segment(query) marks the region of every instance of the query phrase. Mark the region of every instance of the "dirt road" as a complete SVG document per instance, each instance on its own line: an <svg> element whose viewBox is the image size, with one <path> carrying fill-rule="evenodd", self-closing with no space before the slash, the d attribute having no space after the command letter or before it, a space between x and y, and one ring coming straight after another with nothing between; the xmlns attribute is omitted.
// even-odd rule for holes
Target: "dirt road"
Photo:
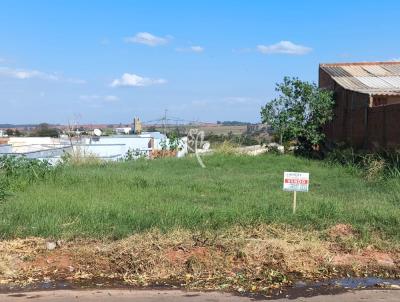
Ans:
<svg viewBox="0 0 400 302"><path fill-rule="evenodd" d="M162 301L167 302L215 302L219 301L224 302L226 301L239 302L260 301L260 298L241 297L226 293L206 292L189 292L177 290L168 290L164 291L152 290L137 290L133 291L127 290L81 290L77 291L73 290L59 290L55 291L43 291L0 294L0 301L5 302L29 301L42 302L51 302L49 301L60 302L74 301L89 302L93 301L100 302L117 302L121 301L148 302ZM334 302L332 301L351 302L361 301L363 302L378 301L391 302L400 301L400 290L363 290L359 291L351 291L337 295L324 295L306 298L300 297L293 299L286 298L273 301Z"/></svg>

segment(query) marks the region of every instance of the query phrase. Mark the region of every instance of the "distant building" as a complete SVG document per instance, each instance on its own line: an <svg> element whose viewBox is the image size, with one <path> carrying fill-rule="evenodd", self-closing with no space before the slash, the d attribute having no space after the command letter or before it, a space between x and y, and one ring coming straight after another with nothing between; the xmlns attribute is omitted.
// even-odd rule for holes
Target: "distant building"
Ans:
<svg viewBox="0 0 400 302"><path fill-rule="evenodd" d="M135 117L133 123L133 128L134 134L141 134L142 132L142 124L139 118L137 117Z"/></svg>
<svg viewBox="0 0 400 302"><path fill-rule="evenodd" d="M118 134L130 134L132 130L132 128L130 127L119 127L114 129L117 135Z"/></svg>
<svg viewBox="0 0 400 302"><path fill-rule="evenodd" d="M143 156L150 158L153 151L162 149L164 144L169 145L169 140L165 135L158 132L147 132L140 135L89 136L76 138L72 140L64 136L59 138L41 137L9 137L4 143L0 145L0 155L7 155L22 156L33 159L46 160L52 163L57 163L65 153L77 154L80 156L94 156L100 159L110 161L122 160L129 152L136 156ZM180 144L180 149L177 153L177 157L182 157L186 155L187 151L187 138L182 138Z"/></svg>
<svg viewBox="0 0 400 302"><path fill-rule="evenodd" d="M69 140L63 140L58 138L42 137L10 137L6 143L7 144L0 145L0 156L5 155L21 156L32 159L46 160L52 163L57 163L65 152L71 152L72 150L71 144Z"/></svg>
<svg viewBox="0 0 400 302"><path fill-rule="evenodd" d="M359 149L372 149L395 148L400 147L400 129L399 125L400 115L400 62L372 62L368 63L353 63L319 64L319 87L333 91L335 100L334 119L326 127L327 143L344 143Z"/></svg>

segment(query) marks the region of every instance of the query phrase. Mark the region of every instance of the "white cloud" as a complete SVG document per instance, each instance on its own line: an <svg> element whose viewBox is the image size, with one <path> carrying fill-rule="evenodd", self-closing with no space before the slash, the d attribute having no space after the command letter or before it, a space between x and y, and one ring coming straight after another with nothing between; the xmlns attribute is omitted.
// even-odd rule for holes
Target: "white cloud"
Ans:
<svg viewBox="0 0 400 302"><path fill-rule="evenodd" d="M134 74L124 73L121 78L115 79L111 82L111 87L119 87L123 86L130 87L140 87L153 85L158 84L163 84L167 82L165 79L155 79L144 77Z"/></svg>
<svg viewBox="0 0 400 302"><path fill-rule="evenodd" d="M17 79L21 80L34 79L38 79L52 81L62 81L71 83L80 84L86 83L85 81L80 79L66 78L54 73L53 74L40 71L36 70L16 69L5 67L0 67L0 76L8 77Z"/></svg>
<svg viewBox="0 0 400 302"><path fill-rule="evenodd" d="M176 51L183 52L188 52L201 53L205 51L204 47L200 46L191 46L187 48L177 48Z"/></svg>
<svg viewBox="0 0 400 302"><path fill-rule="evenodd" d="M192 46L190 47L191 51L196 52L203 52L204 50L204 48L200 46Z"/></svg>
<svg viewBox="0 0 400 302"><path fill-rule="evenodd" d="M156 46L163 45L168 43L168 37L158 37L150 33L146 32L139 32L134 36L125 38L125 42L132 43L137 43L144 44L150 46Z"/></svg>
<svg viewBox="0 0 400 302"><path fill-rule="evenodd" d="M12 69L6 67L2 67L1 69L0 67L0 75L8 77L10 77L23 80L23 79L27 79L36 78L46 80L51 80L55 81L60 80L58 76L54 74L50 74L35 70Z"/></svg>
<svg viewBox="0 0 400 302"><path fill-rule="evenodd" d="M280 54L299 55L303 55L307 54L312 51L312 48L300 45L295 44L290 41L279 41L281 42L271 45L258 45L257 47L258 51L264 54Z"/></svg>
<svg viewBox="0 0 400 302"><path fill-rule="evenodd" d="M0 63L4 63L6 60L4 58L0 57Z"/></svg>
<svg viewBox="0 0 400 302"><path fill-rule="evenodd" d="M400 62L400 57L396 58L392 58L388 61L396 62Z"/></svg>

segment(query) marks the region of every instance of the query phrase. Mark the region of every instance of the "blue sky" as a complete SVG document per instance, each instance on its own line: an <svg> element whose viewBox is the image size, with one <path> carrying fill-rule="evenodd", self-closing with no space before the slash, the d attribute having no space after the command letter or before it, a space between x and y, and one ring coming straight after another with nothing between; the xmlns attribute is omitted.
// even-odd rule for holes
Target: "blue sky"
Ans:
<svg viewBox="0 0 400 302"><path fill-rule="evenodd" d="M400 1L328 1L244 1L171 1L73 1L34 1L0 0L0 123L36 123L41 122L64 123L78 118L81 123L127 123L137 115L144 121L158 119L167 108L169 115L188 120L211 121L222 120L259 121L260 106L275 96L274 87L285 75L296 76L309 81L317 81L318 64L322 62L367 61L381 61L400 59L399 21Z"/></svg>

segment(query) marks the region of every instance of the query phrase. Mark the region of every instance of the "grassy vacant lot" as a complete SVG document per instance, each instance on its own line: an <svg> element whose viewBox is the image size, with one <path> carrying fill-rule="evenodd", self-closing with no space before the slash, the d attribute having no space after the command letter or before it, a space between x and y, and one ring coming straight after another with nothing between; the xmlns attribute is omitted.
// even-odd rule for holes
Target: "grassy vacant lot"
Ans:
<svg viewBox="0 0 400 302"><path fill-rule="evenodd" d="M202 169L193 158L113 163L100 165L68 166L60 170L56 176L33 184L16 193L0 205L0 237L5 238L32 236L69 238L73 237L120 238L149 228L159 228L164 231L174 228L203 229L219 229L234 225L255 225L261 223L283 223L306 229L321 230L338 223L349 223L362 232L366 240L376 233L388 239L400 241L400 186L397 179L377 182L368 182L345 168L288 156L265 155L256 157L228 155L214 155L203 158L207 168ZM298 193L298 212L293 216L291 206L292 194L282 191L283 170L311 172L310 193Z"/></svg>

